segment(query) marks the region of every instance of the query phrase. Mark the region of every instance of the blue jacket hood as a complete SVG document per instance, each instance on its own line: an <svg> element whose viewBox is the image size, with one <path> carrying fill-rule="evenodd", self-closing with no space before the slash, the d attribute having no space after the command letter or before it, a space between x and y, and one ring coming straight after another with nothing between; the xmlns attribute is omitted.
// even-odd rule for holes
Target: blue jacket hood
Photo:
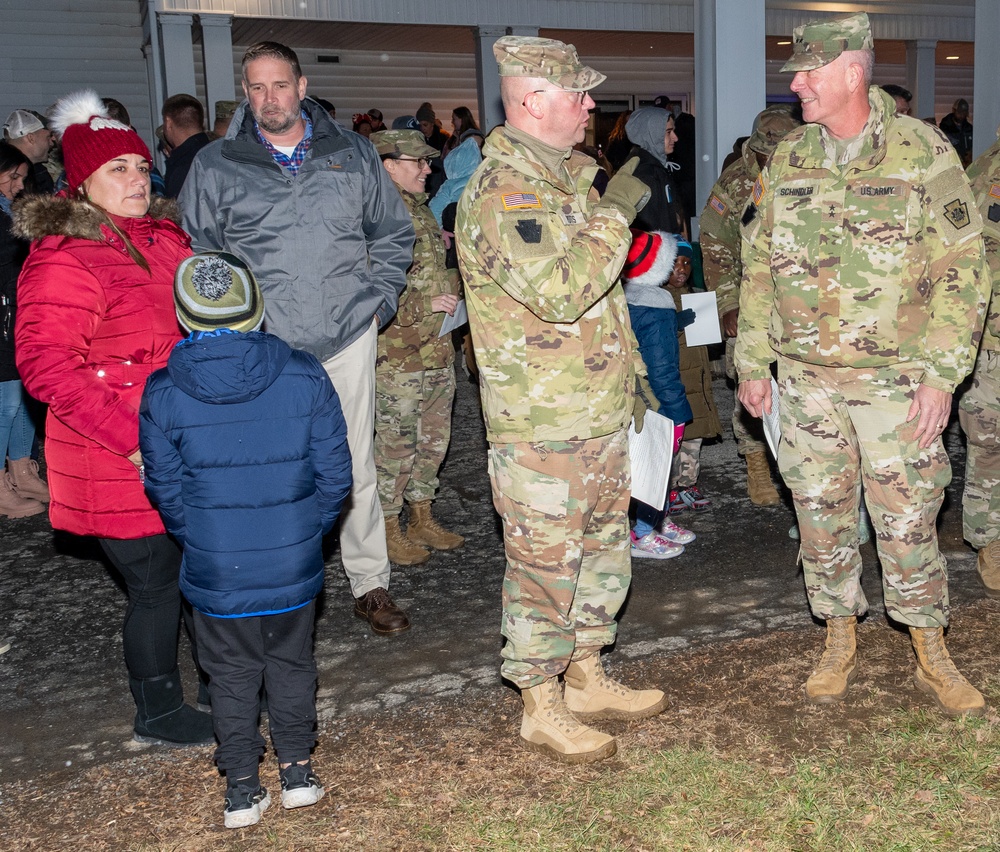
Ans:
<svg viewBox="0 0 1000 852"><path fill-rule="evenodd" d="M169 357L167 370L175 385L188 395L202 402L224 404L245 402L257 397L273 384L291 355L292 350L286 343L273 335L262 332L237 333L225 330L218 332L196 332L179 343Z"/></svg>

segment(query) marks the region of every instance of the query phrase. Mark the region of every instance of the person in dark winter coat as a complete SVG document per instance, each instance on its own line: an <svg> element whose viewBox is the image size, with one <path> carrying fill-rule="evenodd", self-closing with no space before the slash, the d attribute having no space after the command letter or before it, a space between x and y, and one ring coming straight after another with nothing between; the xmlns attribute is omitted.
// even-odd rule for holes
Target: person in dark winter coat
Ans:
<svg viewBox="0 0 1000 852"><path fill-rule="evenodd" d="M179 586L194 608L199 659L207 673L218 746L215 762L228 779L224 820L228 829L255 824L271 800L259 781L258 764L266 746L257 729L259 691L266 688L271 735L281 771L282 803L286 809L314 804L325 792L308 761L316 739L316 666L312 650L316 599L325 581L322 539L335 523L352 482L346 423L332 382L315 356L292 348L275 336L258 331L264 316L263 298L251 272L241 260L225 253L204 253L183 261L176 272L175 297L179 321L193 333L174 348L166 367L148 378L140 411L140 439L148 491L183 550Z"/></svg>
<svg viewBox="0 0 1000 852"><path fill-rule="evenodd" d="M671 172L677 166L668 159L678 138L674 130L674 118L669 111L655 107L642 107L631 114L625 126L626 135L633 145L627 159L636 156L640 159L632 175L650 187L650 200L637 215L632 227L648 232L663 231L673 234L684 233L685 214Z"/></svg>
<svg viewBox="0 0 1000 852"><path fill-rule="evenodd" d="M11 204L23 189L32 169L32 162L14 146L0 142L0 448L7 459L7 469L0 462L0 515L12 518L28 517L44 512L49 499L48 487L39 476L37 463L30 457L36 429L15 361L14 325L16 314L18 276L28 253L28 243L12 233Z"/></svg>
<svg viewBox="0 0 1000 852"><path fill-rule="evenodd" d="M50 520L55 529L95 537L124 580L128 596L122 643L137 711L133 730L138 741L177 745L213 743L212 717L185 705L177 665L178 630L182 607L178 581L181 554L144 492L140 477L142 463L138 437L138 409L144 380L163 365L180 334L173 308L172 285L176 265L190 253L188 236L168 217L177 213L169 201L150 202L150 151L132 128L111 119L96 93L87 90L61 99L53 109L52 124L61 136L68 188L57 197L32 196L14 204L15 232L34 241L19 280L15 336L17 365L28 392L48 406L45 451L51 495Z"/></svg>
<svg viewBox="0 0 1000 852"><path fill-rule="evenodd" d="M694 417L686 396L679 367L678 330L693 320L693 311L687 311L678 316L672 295L662 288L673 272L680 251L690 254L690 244L666 232L648 233L632 230L633 240L623 272L623 283L631 323L647 373L645 380L640 379L640 389L648 408L674 421L674 454L679 449L686 424ZM659 506L652 506L639 502L636 508L636 522L631 533L632 558L668 559L681 554L685 545L695 540L695 535L664 518L665 491Z"/></svg>

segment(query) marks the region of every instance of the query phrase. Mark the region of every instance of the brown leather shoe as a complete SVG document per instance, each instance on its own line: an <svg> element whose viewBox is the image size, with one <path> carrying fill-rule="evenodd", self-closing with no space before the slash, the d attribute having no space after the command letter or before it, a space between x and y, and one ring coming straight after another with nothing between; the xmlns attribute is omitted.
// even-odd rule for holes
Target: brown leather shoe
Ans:
<svg viewBox="0 0 1000 852"><path fill-rule="evenodd" d="M354 614L358 617L368 621L373 632L379 635L394 635L410 629L410 622L404 611L397 607L393 602L385 588L376 588L355 600Z"/></svg>

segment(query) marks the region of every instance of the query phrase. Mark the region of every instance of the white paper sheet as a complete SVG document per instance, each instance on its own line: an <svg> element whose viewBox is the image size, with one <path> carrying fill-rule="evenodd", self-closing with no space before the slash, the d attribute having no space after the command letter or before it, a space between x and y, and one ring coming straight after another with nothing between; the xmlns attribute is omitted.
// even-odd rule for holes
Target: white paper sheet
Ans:
<svg viewBox="0 0 1000 852"><path fill-rule="evenodd" d="M629 430L629 452L632 480L632 495L635 499L662 510L667 493L671 464L674 425L671 419L652 411L646 411L642 432L636 434L633 421Z"/></svg>
<svg viewBox="0 0 1000 852"><path fill-rule="evenodd" d="M710 291L682 294L681 299L682 309L693 309L696 314L695 322L691 325L684 329L686 343L689 347L722 342L721 329L718 316L716 292Z"/></svg>
<svg viewBox="0 0 1000 852"><path fill-rule="evenodd" d="M769 447L776 461L778 457L778 448L780 444L781 433L779 403L780 396L778 385L772 376L771 381L771 413L762 412L762 421L764 434Z"/></svg>
<svg viewBox="0 0 1000 852"><path fill-rule="evenodd" d="M451 316L445 313L439 337L443 336L460 327L468 322L468 314L465 299L460 299L457 304L454 314Z"/></svg>

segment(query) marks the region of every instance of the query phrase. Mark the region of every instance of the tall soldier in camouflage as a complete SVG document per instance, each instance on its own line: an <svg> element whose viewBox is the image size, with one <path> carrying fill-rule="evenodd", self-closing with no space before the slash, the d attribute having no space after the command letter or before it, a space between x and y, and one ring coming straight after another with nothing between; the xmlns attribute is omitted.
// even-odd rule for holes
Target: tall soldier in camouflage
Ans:
<svg viewBox="0 0 1000 852"><path fill-rule="evenodd" d="M981 345L973 373L972 385L960 399L959 420L967 438L967 454L963 517L965 539L979 550L977 569L989 597L1000 598L1000 140L970 166L968 173L983 222L983 231L986 255L992 281L992 297Z"/></svg>
<svg viewBox="0 0 1000 852"><path fill-rule="evenodd" d="M741 157L725 169L712 189L699 221L704 278L707 288L716 291L719 317L726 340L725 361L727 376L735 382L737 378L734 357L739 309L739 284L742 276L740 218L749 200L754 182L777 143L790 131L801 125L789 105L776 105L767 108L756 117L753 133L743 145ZM777 506L781 501L772 482L760 423L751 420L736 398L734 402L732 426L738 452L746 460L749 497L756 506Z"/></svg>
<svg viewBox="0 0 1000 852"><path fill-rule="evenodd" d="M790 87L800 98L806 125L786 135L758 177L744 217L744 263L736 353L740 400L755 417L771 407L769 363L777 356L781 401L780 470L793 495L801 531L801 553L811 611L827 622L826 652L805 685L808 700L822 704L842 700L856 674L855 620L868 610L860 582L857 522L862 480L876 533L887 613L908 627L917 656L916 683L948 715L982 714L985 700L956 669L943 643L949 613L946 563L939 551L935 523L952 470L940 436L948 422L953 390L971 368L980 335L989 282L983 271L981 221L966 177L950 144L937 129L896 113L893 98L871 85L873 40L865 13L797 27L793 55L783 69L796 72Z"/></svg>
<svg viewBox="0 0 1000 852"><path fill-rule="evenodd" d="M430 511L439 484L438 472L450 442L452 410L455 391L454 356L451 335L439 336L444 314L453 315L459 299L458 271L445 268L445 248L437 222L426 204L425 181L430 172L429 159L440 155L417 130L386 130L370 137L412 218L416 234L412 261L395 318L379 332L376 368L375 459L379 497L385 518L388 556L396 564L413 565L428 560L428 547L439 550L452 550L464 544L464 538L441 527ZM400 528L400 514L404 497L409 508L407 533Z"/></svg>
<svg viewBox="0 0 1000 852"><path fill-rule="evenodd" d="M630 487L626 434L633 407L638 354L619 277L630 243L629 223L648 198L647 187L631 175L636 160L626 164L610 181L602 199L592 188L597 165L572 147L583 139L593 101L587 92L606 78L580 62L573 46L547 39L507 36L494 44L507 123L490 133L483 150L484 160L469 182L458 208L457 239L490 449L489 466L495 506L503 518L507 568L503 591L503 675L521 689L524 708L520 735L528 747L567 762L591 762L615 753L615 739L586 725L585 720L647 717L661 712L667 701L661 690L632 690L606 677L600 661L600 650L615 641L616 615L627 594L631 575L627 517Z"/></svg>

